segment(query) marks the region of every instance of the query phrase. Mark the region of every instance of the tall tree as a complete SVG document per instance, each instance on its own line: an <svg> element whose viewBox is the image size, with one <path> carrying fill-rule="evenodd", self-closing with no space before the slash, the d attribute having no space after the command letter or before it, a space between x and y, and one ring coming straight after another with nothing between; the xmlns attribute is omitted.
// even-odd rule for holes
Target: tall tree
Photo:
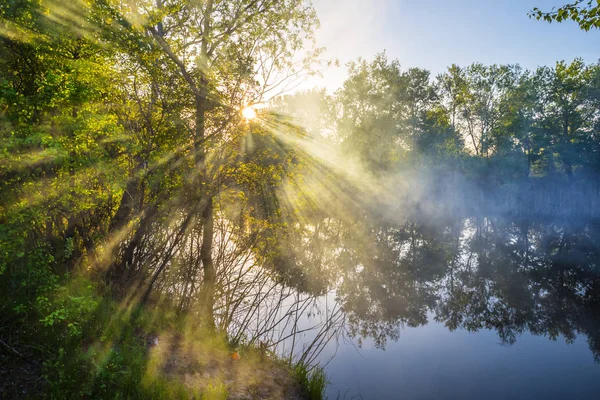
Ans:
<svg viewBox="0 0 600 400"><path fill-rule="evenodd" d="M219 191L217 174L220 162L209 164L208 153L226 144L236 132L232 129L239 120L239 111L246 105L262 101L264 97L279 93L303 73L315 54L312 49L307 49L304 54L300 54L317 23L316 15L311 5L303 0L269 1L241 0L236 2L212 0L201 2L184 0L172 1L137 1L134 7L113 5L112 12L119 16L123 29L136 29L138 23L151 39L151 45L158 47L176 68L180 78L185 83L188 100L193 110L194 119L191 125L194 163L190 171L192 194L188 215L184 217L180 230L183 235L194 223L202 233L202 242L199 255L203 266L203 301L208 319L212 321L213 297L215 270L212 256L213 236L213 198ZM163 261L155 272L151 285L167 264Z"/></svg>

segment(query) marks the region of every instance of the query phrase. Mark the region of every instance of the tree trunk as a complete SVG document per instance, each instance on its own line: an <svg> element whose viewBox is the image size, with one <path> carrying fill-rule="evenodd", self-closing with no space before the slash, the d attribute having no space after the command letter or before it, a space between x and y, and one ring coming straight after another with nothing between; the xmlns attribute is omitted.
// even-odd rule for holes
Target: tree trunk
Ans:
<svg viewBox="0 0 600 400"><path fill-rule="evenodd" d="M572 176L572 167L570 149L571 146L569 134L569 116L566 112L564 117L563 134L563 150L561 153L563 161L565 173L570 180Z"/></svg>
<svg viewBox="0 0 600 400"><path fill-rule="evenodd" d="M201 306L204 312L208 327L214 328L215 324L213 311L214 307L214 289L216 278L216 274L212 257L212 249L214 232L213 209L213 199L210 198L207 205L204 210L203 215L203 231L200 255L203 267L203 280L201 292L201 298L202 302Z"/></svg>
<svg viewBox="0 0 600 400"><path fill-rule="evenodd" d="M213 201L212 196L209 192L210 183L208 179L206 168L206 144L204 143L205 127L206 95L206 85L203 81L199 92L195 96L195 106L196 110L195 121L195 135L194 139L195 161L200 183L199 190L200 191L198 201L208 197L206 205L202 211L202 240L200 252L200 256L203 268L203 281L201 291L201 305L206 322L206 326L210 329L214 329L215 325L214 316L214 289L216 278L216 274L212 257L213 238L214 234L213 205Z"/></svg>
<svg viewBox="0 0 600 400"><path fill-rule="evenodd" d="M205 110L206 96L199 94L195 94L195 107L196 111L195 120L195 129L194 146L196 166L201 175L204 175L206 154L204 141L205 121ZM201 176L204 181L205 176Z"/></svg>
<svg viewBox="0 0 600 400"><path fill-rule="evenodd" d="M139 181L135 176L127 182L127 183L124 191L117 211L115 215L112 219L109 226L109 235L114 232L118 232L129 221L129 217L133 210L138 193ZM134 176L136 172L134 171Z"/></svg>

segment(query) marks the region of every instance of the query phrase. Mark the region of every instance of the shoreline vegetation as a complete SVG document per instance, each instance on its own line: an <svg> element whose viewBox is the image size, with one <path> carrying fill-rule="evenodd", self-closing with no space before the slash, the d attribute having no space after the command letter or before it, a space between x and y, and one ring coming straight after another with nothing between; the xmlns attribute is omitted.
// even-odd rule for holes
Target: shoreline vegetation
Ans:
<svg viewBox="0 0 600 400"><path fill-rule="evenodd" d="M323 370L318 366L281 358L262 345L232 344L225 334L203 326L191 317L174 314L172 306L151 303L143 307L136 306L124 307L109 296L90 293L91 281L85 278L73 278L63 288L63 294L72 300L85 299L89 306L79 304L77 322L73 322L72 310L64 310L63 314L55 314L55 323L46 319L43 330L24 326L13 330L2 344L0 375L2 379L0 390L4 398L36 399L41 398L67 399L72 398L151 399L305 399L314 400L323 399L326 381ZM58 325L65 325L69 328L66 333ZM55 297L48 301L61 301Z"/></svg>

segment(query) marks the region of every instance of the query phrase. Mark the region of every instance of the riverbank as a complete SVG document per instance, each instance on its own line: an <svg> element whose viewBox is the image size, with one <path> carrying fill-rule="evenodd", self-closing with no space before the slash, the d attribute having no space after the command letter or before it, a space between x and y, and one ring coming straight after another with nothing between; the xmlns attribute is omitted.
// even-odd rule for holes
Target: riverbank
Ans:
<svg viewBox="0 0 600 400"><path fill-rule="evenodd" d="M90 298L84 300L94 305L85 318L74 321L67 318L59 319L50 325L21 323L19 327L14 326L10 337L4 336L0 356L2 360L0 370L0 397L10 399L68 399L72 398L107 399L270 399L321 399L324 393L325 379L318 367L310 371L302 365L294 365L281 359L265 349L242 344L232 345L224 334L205 329L192 316L180 316L167 306L154 304L142 310L124 306L106 296L98 300Z"/></svg>

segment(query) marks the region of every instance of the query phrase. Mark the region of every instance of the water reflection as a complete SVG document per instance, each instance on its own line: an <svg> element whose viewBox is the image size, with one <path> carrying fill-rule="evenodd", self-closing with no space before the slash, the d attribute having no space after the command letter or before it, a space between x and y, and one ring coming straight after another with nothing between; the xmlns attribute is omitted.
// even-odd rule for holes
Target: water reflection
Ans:
<svg viewBox="0 0 600 400"><path fill-rule="evenodd" d="M488 342L491 334L509 348L520 340L526 343L513 358L502 361L472 361L466 368L465 378L475 376L480 366L503 372L529 364L531 376L544 371L556 373L554 366L561 365L561 372L579 376L584 398L594 391L598 370L581 366L581 346L574 343L577 337L586 340L596 363L600 360L600 221L514 219L496 216L452 216L391 222L388 216L379 219L365 216L354 221L315 214L287 228L279 243L272 231L256 233L221 218L215 223L217 279L215 290L215 316L217 327L227 331L232 342L252 344L292 361L327 364L336 351L323 351L341 344L341 353L365 344L368 355L382 364L364 368L362 359L354 361L360 371L355 373L367 384L374 382L384 370L398 371L398 379L420 380L413 397L437 397L421 391L428 387L441 389L444 398L462 391L456 377L425 382L428 371L455 362L456 358L427 349L439 347L435 340L446 341L441 346L460 347L462 359L489 353L504 358L491 347L482 348L482 338L487 338L486 346L494 346L499 341ZM522 381L505 380L506 385L529 397L543 394L541 390L523 386ZM384 385L391 385L379 395L362 392L363 396L395 397L394 379L389 378ZM430 357L416 371L397 363L414 363L424 356ZM391 347L398 354L379 359L375 351ZM561 356L548 346L551 339L563 344ZM398 350L403 342L403 334L416 355L406 355L408 349ZM439 332L463 331L452 338ZM278 249L267 256L257 249ZM462 334L480 331L479 338ZM488 379L482 387L494 385L493 378ZM574 355L562 364L564 354ZM262 240L270 246L256 245ZM345 391L344 385L335 389Z"/></svg>
<svg viewBox="0 0 600 400"><path fill-rule="evenodd" d="M498 217L469 217L430 221L406 221L400 224L387 224L364 220L348 226L333 220L323 220L311 227L302 247L305 258L307 249L311 249L311 261L320 260L317 287L326 283L335 289L336 298L347 316L345 322L348 334L360 343L365 339L372 339L378 347L384 348L388 340L398 340L403 327L425 326L432 319L445 325L449 330L464 329L470 331L489 329L496 331L503 344L512 344L526 331L553 339L563 338L569 344L579 335L584 335L596 360L600 360L600 223L561 221L510 220Z"/></svg>

